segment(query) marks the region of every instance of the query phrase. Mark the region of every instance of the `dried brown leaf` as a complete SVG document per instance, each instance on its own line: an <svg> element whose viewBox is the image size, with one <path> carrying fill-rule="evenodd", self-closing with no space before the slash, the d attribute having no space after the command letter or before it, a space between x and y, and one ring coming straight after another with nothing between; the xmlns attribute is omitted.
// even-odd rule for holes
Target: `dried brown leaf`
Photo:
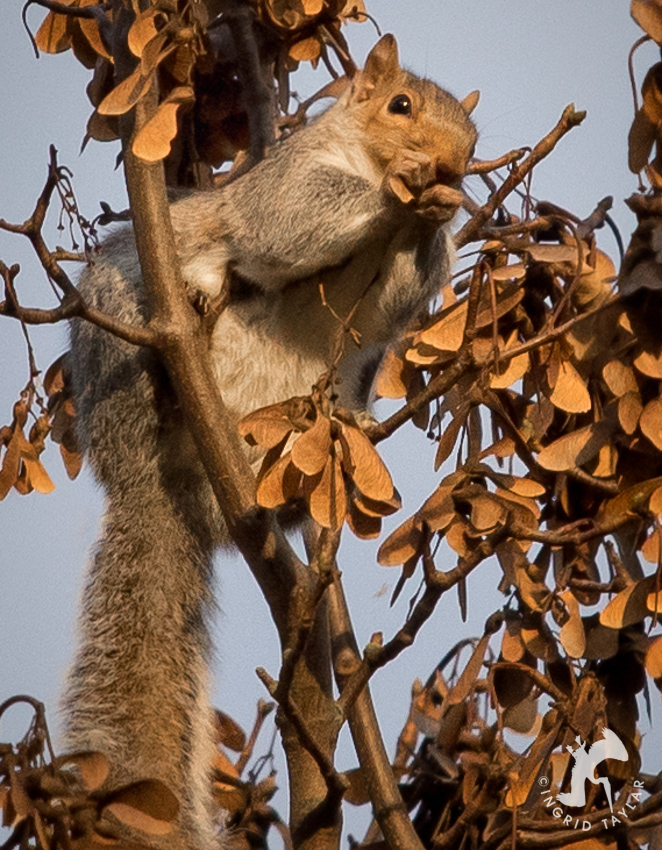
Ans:
<svg viewBox="0 0 662 850"><path fill-rule="evenodd" d="M577 264L578 256L578 251L576 245L532 243L525 249L535 262L562 264L560 263L568 263ZM584 244L584 253L587 247Z"/></svg>
<svg viewBox="0 0 662 850"><path fill-rule="evenodd" d="M71 48L77 60L87 69L94 69L99 56L84 33L82 27L82 19L69 18L67 24L68 31L71 38ZM93 25L87 29L92 33L96 28L96 21L88 19L87 23Z"/></svg>
<svg viewBox="0 0 662 850"><path fill-rule="evenodd" d="M112 814L125 824L153 835L166 835L172 830L172 823L177 817L179 810L179 804L176 797L162 781L148 779L118 789L105 797L104 808L109 810Z"/></svg>
<svg viewBox="0 0 662 850"><path fill-rule="evenodd" d="M539 526L537 521L540 517L541 511L539 506L535 499L519 494L514 490L497 487L494 494L505 500L505 506L513 515L517 521L528 528L536 529Z"/></svg>
<svg viewBox="0 0 662 850"><path fill-rule="evenodd" d="M217 749L214 754L212 761L212 766L218 782L219 776L221 781L224 779L239 779L239 774L236 766L228 757L222 749Z"/></svg>
<svg viewBox="0 0 662 850"><path fill-rule="evenodd" d="M538 498L546 493L546 489L544 485L530 478L513 477L512 484L504 485L505 489L509 490L516 495L531 499Z"/></svg>
<svg viewBox="0 0 662 850"><path fill-rule="evenodd" d="M492 271L492 277L494 281L518 280L524 277L526 270L525 264L520 262L494 268Z"/></svg>
<svg viewBox="0 0 662 850"><path fill-rule="evenodd" d="M473 526L480 534L487 534L492 532L505 524L508 517L508 512L499 499L486 492L487 493L477 495L470 499L471 511L470 519Z"/></svg>
<svg viewBox="0 0 662 850"><path fill-rule="evenodd" d="M509 771L510 788L506 796L505 802L508 807L522 806L526 801L543 764L545 764L556 743L558 734L563 720L559 713L554 709L552 709L543 717L541 731L525 755L519 757L513 770Z"/></svg>
<svg viewBox="0 0 662 850"><path fill-rule="evenodd" d="M515 454L515 442L509 437L503 437L479 453L479 459L483 459L492 455L499 459L503 459L511 457Z"/></svg>
<svg viewBox="0 0 662 850"><path fill-rule="evenodd" d="M578 467L587 462L597 455L600 449L610 439L612 432L612 427L603 420L584 427L563 436L541 450L538 456L538 462L542 467L551 471L563 471Z"/></svg>
<svg viewBox="0 0 662 850"><path fill-rule="evenodd" d="M133 73L112 90L100 103L97 109L100 115L122 115L129 111L150 89L154 80L153 72L143 76L139 65Z"/></svg>
<svg viewBox="0 0 662 850"><path fill-rule="evenodd" d="M662 451L662 398L658 397L647 403L642 412L639 421L639 426L642 432L653 444L657 449Z"/></svg>
<svg viewBox="0 0 662 850"><path fill-rule="evenodd" d="M343 8L339 13L339 17L354 19L359 21L366 20L366 9L363 0L347 0Z"/></svg>
<svg viewBox="0 0 662 850"><path fill-rule="evenodd" d="M259 445L267 450L275 447L290 434L294 427L281 404L275 404L257 410L241 419L238 425L238 433L245 438L250 445Z"/></svg>
<svg viewBox="0 0 662 850"><path fill-rule="evenodd" d="M662 676L662 636L659 636L651 642L646 653L645 666L648 673L654 680L659 680Z"/></svg>
<svg viewBox="0 0 662 850"><path fill-rule="evenodd" d="M611 360L604 366L602 374L605 381L610 390L615 396L619 398L629 392L638 392L638 386L635 375L631 367L628 366L619 360Z"/></svg>
<svg viewBox="0 0 662 850"><path fill-rule="evenodd" d="M600 614L600 623L604 626L614 629L621 629L642 621L649 612L646 603L649 590L649 581L643 579L628 586L614 597L610 601Z"/></svg>
<svg viewBox="0 0 662 850"><path fill-rule="evenodd" d="M442 484L426 501L417 512L419 520L425 522L432 532L443 531L449 526L456 514L455 504L450 494L454 486L445 486Z"/></svg>
<svg viewBox="0 0 662 850"><path fill-rule="evenodd" d="M239 724L223 711L215 709L216 727L216 733L217 743L223 744L236 752L242 752L246 743L246 736L244 731Z"/></svg>
<svg viewBox="0 0 662 850"><path fill-rule="evenodd" d="M502 639L501 650L501 655L503 659L509 662L517 662L521 660L524 654L525 650L524 644L521 637L521 625L519 620L510 620L506 622L506 628Z"/></svg>
<svg viewBox="0 0 662 850"><path fill-rule="evenodd" d="M30 446L32 452L28 453L28 443L22 451L22 459L26 472L26 477L30 487L40 493L45 494L51 493L55 489L55 485L38 457L36 451Z"/></svg>
<svg viewBox="0 0 662 850"><path fill-rule="evenodd" d="M662 348L656 351L644 350L639 355L634 358L633 363L637 370L646 376L658 379L662 379Z"/></svg>
<svg viewBox="0 0 662 850"><path fill-rule="evenodd" d="M583 311L591 309L602 303L611 296L614 282L617 278L614 264L610 257L597 248L593 257L592 251L584 258L593 265L586 265L573 292L573 303ZM586 321L586 329L596 333L596 323L602 322L602 317L596 317Z"/></svg>
<svg viewBox="0 0 662 850"><path fill-rule="evenodd" d="M525 570L518 570L515 576L515 583L522 601L531 611L542 611L550 591L543 582L532 579Z"/></svg>
<svg viewBox="0 0 662 850"><path fill-rule="evenodd" d="M362 505L356 499L352 498L349 502L349 507L347 515L347 521L350 528L355 535L362 539L375 539L380 536L382 524L381 516L377 516L371 513L367 513L362 509Z"/></svg>
<svg viewBox="0 0 662 850"><path fill-rule="evenodd" d="M662 529L657 525L641 546L641 552L643 556L648 562L656 564L661 562L662 548Z"/></svg>
<svg viewBox="0 0 662 850"><path fill-rule="evenodd" d="M481 669L483 664L491 636L491 634L485 634L475 647L473 653L456 684L453 687L447 696L445 702L448 707L463 702L466 698L474 689Z"/></svg>
<svg viewBox="0 0 662 850"><path fill-rule="evenodd" d="M94 52L97 56L110 61L111 57L102 41L99 31L99 25L97 19L80 18L77 22L83 35ZM96 5L96 0L83 0L80 5L85 6Z"/></svg>
<svg viewBox="0 0 662 850"><path fill-rule="evenodd" d="M361 512L369 516L381 518L382 517L391 515L396 512L402 507L402 503L398 493L394 491L394 495L390 500L382 501L371 499L355 491L353 496L353 500L357 505Z"/></svg>
<svg viewBox="0 0 662 850"><path fill-rule="evenodd" d="M495 320L503 317L523 300L525 293L525 289L517 283L505 286L503 290L497 294L496 314L495 313L490 299L486 298L484 302L481 300L476 318L475 326L477 330L492 327Z"/></svg>
<svg viewBox="0 0 662 850"><path fill-rule="evenodd" d="M542 660L549 661L555 660L558 655L555 644L546 631L538 626L530 628L521 628L521 637L527 651L534 657Z"/></svg>
<svg viewBox="0 0 662 850"><path fill-rule="evenodd" d="M165 158L170 152L172 142L178 131L178 111L184 104L193 102L194 97L192 88L183 86L177 88L171 92L167 99L160 104L156 112L140 130L134 140L132 148L134 154L145 162L156 162Z"/></svg>
<svg viewBox="0 0 662 850"><path fill-rule="evenodd" d="M619 633L618 629L610 628L601 624L597 615L594 615L590 618L584 618L584 626L586 634L586 645L584 656L587 660L600 660L613 657L618 652L619 644Z"/></svg>
<svg viewBox="0 0 662 850"><path fill-rule="evenodd" d="M33 810L33 804L25 787L24 776L15 770L10 770L9 779L11 794L11 803L15 813L18 818L24 818L31 814Z"/></svg>
<svg viewBox="0 0 662 850"><path fill-rule="evenodd" d="M414 371L412 366L396 353L391 346L386 352L375 381L375 391L380 398L398 399L406 396L410 373Z"/></svg>
<svg viewBox="0 0 662 850"><path fill-rule="evenodd" d="M529 695L518 703L505 709L502 716L502 721L503 725L515 733L527 736L536 736L540 731L542 724L542 717L538 711L538 699Z"/></svg>
<svg viewBox="0 0 662 850"><path fill-rule="evenodd" d="M632 435L635 431L639 423L640 417L643 410L643 405L639 391L628 391L618 400L618 418L623 431L628 435Z"/></svg>
<svg viewBox="0 0 662 850"><path fill-rule="evenodd" d="M496 552L500 565L503 571L505 584L500 585L500 588L504 593L508 587L517 585L517 576L518 572L525 572L529 566L528 560L518 542L512 539L507 539L498 545Z"/></svg>
<svg viewBox="0 0 662 850"><path fill-rule="evenodd" d="M128 37L128 45L130 50L136 57L140 58L147 43L158 34L156 23L156 16L162 13L153 5L138 15L129 30Z"/></svg>
<svg viewBox="0 0 662 850"><path fill-rule="evenodd" d="M495 666L492 671L492 677L495 695L500 706L505 709L516 705L530 695L534 685L532 677L527 673L526 668L536 669L536 662L528 652L521 662L522 666L518 668L501 665Z"/></svg>
<svg viewBox="0 0 662 850"><path fill-rule="evenodd" d="M40 27L35 36L35 42L38 48L46 53L55 54L65 51L71 47L71 39L68 27L68 19L66 15L49 12Z"/></svg>
<svg viewBox="0 0 662 850"><path fill-rule="evenodd" d="M19 473L21 457L21 449L26 441L22 432L17 426L4 454L2 468L0 471L0 500L4 499L7 494L15 484Z"/></svg>
<svg viewBox="0 0 662 850"><path fill-rule="evenodd" d="M570 361L561 360L557 378L550 396L550 400L558 408L567 412L575 413L586 412L591 409L591 398L585 382Z"/></svg>
<svg viewBox="0 0 662 850"><path fill-rule="evenodd" d="M454 552L461 557L467 557L470 553L472 544L468 542L465 534L469 529L468 523L460 516L456 514L446 531L446 539L449 545Z"/></svg>
<svg viewBox="0 0 662 850"><path fill-rule="evenodd" d="M109 812L121 822L132 828L137 829L150 835L166 835L170 833L173 828L172 824L166 821L157 819L134 807L125 803L117 802L106 805L105 810Z"/></svg>
<svg viewBox="0 0 662 850"><path fill-rule="evenodd" d="M559 639L566 653L572 658L581 658L584 654L586 646L586 637L578 603L571 590L567 590L559 595L563 602L567 612L568 618L560 630Z"/></svg>
<svg viewBox="0 0 662 850"><path fill-rule="evenodd" d="M300 435L292 446L292 463L306 475L311 476L321 473L327 462L332 445L331 430L331 422L327 417L318 412L317 418L312 428Z"/></svg>
<svg viewBox="0 0 662 850"><path fill-rule="evenodd" d="M467 317L468 302L464 301L443 311L439 320L435 322L432 326L419 334L415 339L415 344L419 341L431 346L440 351L454 352L459 350L463 340Z"/></svg>
<svg viewBox="0 0 662 850"><path fill-rule="evenodd" d="M507 389L523 377L529 369L530 363L529 354L526 352L511 359L507 364L506 369L498 374L494 373L490 375L490 387L493 389Z"/></svg>
<svg viewBox="0 0 662 850"><path fill-rule="evenodd" d="M108 775L110 767L107 757L102 752L87 751L69 754L58 759L54 762L59 766L73 765L80 774L85 788L89 791L93 791L101 787L105 781Z"/></svg>
<svg viewBox="0 0 662 850"><path fill-rule="evenodd" d="M278 26L290 29L295 29L301 26L305 21L305 14L302 7L299 2L292 2L292 0L265 0L265 8L273 23Z"/></svg>
<svg viewBox="0 0 662 850"><path fill-rule="evenodd" d="M388 501L393 498L394 492L393 483L389 472L374 446L361 430L352 426L342 423L342 437L344 464L346 470L351 476L358 490L364 495L377 501Z"/></svg>
<svg viewBox="0 0 662 850"><path fill-rule="evenodd" d="M304 493L307 497L311 515L321 526L335 530L339 529L342 525L347 511L347 503L345 485L342 472L342 467L339 459L334 452L327 460L321 474L312 478L304 477Z"/></svg>
<svg viewBox="0 0 662 850"><path fill-rule="evenodd" d="M662 483L662 476L636 483L602 505L598 515L599 521L609 522L623 516L624 513L634 514L646 505L651 495Z"/></svg>
<svg viewBox="0 0 662 850"><path fill-rule="evenodd" d="M450 424L444 431L440 438L435 457L434 466L435 472L439 468L450 455L455 445L461 430L465 424L471 408L470 403L463 403L457 409Z"/></svg>
<svg viewBox="0 0 662 850"><path fill-rule="evenodd" d="M244 787L240 788L228 784L214 783L213 788L213 794L214 800L219 808L229 813L235 818L242 814L246 809L248 802L248 792ZM249 850L249 844L242 844L237 847L236 850ZM234 842L231 850L235 850Z"/></svg>
<svg viewBox="0 0 662 850"><path fill-rule="evenodd" d="M289 451L281 458L264 474L258 485L256 495L257 503L266 508L275 508L285 503L298 489L301 478L301 474L291 462L291 453Z"/></svg>
<svg viewBox="0 0 662 850"><path fill-rule="evenodd" d="M289 56L296 61L309 61L314 62L318 60L321 54L321 44L319 39L315 37L310 37L301 40L292 45L289 50Z"/></svg>
<svg viewBox="0 0 662 850"><path fill-rule="evenodd" d="M656 2L649 0L631 0L631 6L630 11L632 16L638 25L654 40L662 45L662 7Z"/></svg>
<svg viewBox="0 0 662 850"><path fill-rule="evenodd" d="M116 116L103 116L95 109L88 120L85 138L83 145L84 148L90 138L100 142L113 141L119 138L119 128Z"/></svg>
<svg viewBox="0 0 662 850"><path fill-rule="evenodd" d="M658 587L656 590L655 583L655 576L652 576L644 580L649 582L648 583L649 592L646 599L646 605L649 611L657 614L662 613L662 588Z"/></svg>
<svg viewBox="0 0 662 850"><path fill-rule="evenodd" d="M635 174L643 170L647 165L656 137L656 126L650 119L642 107L636 114L628 134L628 168Z"/></svg>
<svg viewBox="0 0 662 850"><path fill-rule="evenodd" d="M613 477L616 472L616 468L619 456L617 447L613 443L608 443L599 450L597 463L591 471L594 477L599 478L603 477L606 478Z"/></svg>
<svg viewBox="0 0 662 850"><path fill-rule="evenodd" d="M421 552L424 536L417 515L415 515L409 518L391 533L378 549L377 560L383 566L400 566Z"/></svg>

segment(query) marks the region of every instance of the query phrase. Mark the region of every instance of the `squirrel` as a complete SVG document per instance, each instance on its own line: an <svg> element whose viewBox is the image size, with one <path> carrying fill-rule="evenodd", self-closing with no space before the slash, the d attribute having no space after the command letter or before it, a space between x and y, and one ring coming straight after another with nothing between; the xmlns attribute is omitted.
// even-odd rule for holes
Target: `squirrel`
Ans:
<svg viewBox="0 0 662 850"><path fill-rule="evenodd" d="M452 253L448 227L462 200L460 185L478 137L470 114L478 99L474 92L461 103L434 83L401 69L394 36L383 36L341 97L309 124L272 147L262 161L227 185L194 193L173 203L170 209L183 276L190 287L213 299L226 290L230 296L210 335L210 356L223 399L236 420L253 410L298 395L307 395L327 366L338 321L320 299L320 286L337 316L354 312L351 323L360 335L360 346L348 341L338 366L340 403L360 417L368 410L373 380L386 349L413 319L419 317L449 278ZM210 773L214 749L213 716L208 695L211 643L207 624L213 608L212 559L219 546L229 542L215 500L164 369L151 350L134 347L91 324L74 319L71 330L73 384L80 440L106 496L105 525L84 585L78 650L63 689L64 743L68 749L105 752L111 766L110 787L149 777L163 780L181 801L178 827L171 837L153 840L159 847L204 850L223 843L213 817ZM81 295L91 305L126 322L144 324L146 308L132 227L128 226L109 236L78 282Z"/></svg>

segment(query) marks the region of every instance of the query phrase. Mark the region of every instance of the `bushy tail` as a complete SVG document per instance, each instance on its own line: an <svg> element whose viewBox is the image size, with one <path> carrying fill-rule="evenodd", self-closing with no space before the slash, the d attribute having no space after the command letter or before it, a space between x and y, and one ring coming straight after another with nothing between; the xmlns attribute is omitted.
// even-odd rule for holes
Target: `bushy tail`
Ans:
<svg viewBox="0 0 662 850"><path fill-rule="evenodd" d="M159 778L171 788L181 803L180 829L173 837L158 841L158 846L190 850L208 850L218 844L213 835L210 771L213 752L212 718L208 695L208 668L211 649L207 622L212 600L212 557L215 546L217 517L209 487L162 371L150 352L127 345L91 326L79 323L72 330L72 364L80 436L93 470L106 491L107 505L103 532L90 567L83 594L79 647L63 691L64 741L67 750L97 750L106 754L111 764L108 788L145 778ZM117 299L121 299L123 319L140 320L135 291L120 279L106 304L93 287L99 268L87 271L81 286L89 300L117 316ZM145 843L149 837L135 834L134 838Z"/></svg>

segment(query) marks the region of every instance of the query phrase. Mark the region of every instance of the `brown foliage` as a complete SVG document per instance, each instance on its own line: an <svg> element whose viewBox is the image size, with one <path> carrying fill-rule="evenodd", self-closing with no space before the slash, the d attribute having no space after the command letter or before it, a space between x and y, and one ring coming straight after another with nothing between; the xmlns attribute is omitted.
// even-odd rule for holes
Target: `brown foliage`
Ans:
<svg viewBox="0 0 662 850"><path fill-rule="evenodd" d="M12 830L3 847L8 850L18 846L40 850L98 850L103 847L131 850L150 847L149 836L164 836L171 832L179 810L177 799L162 782L149 778L110 790L103 786L109 772L109 762L101 752L81 752L58 756L53 753L43 705L29 697L19 696L0 704L0 717L14 705L22 702L33 706L35 716L27 734L18 744L0 743L0 806L3 826ZM240 726L222 712L217 713L217 737L219 748L212 768L214 797L227 823L233 830L231 850L265 846L266 835L272 825L280 833L287 847L292 847L287 829L268 803L277 789L274 771L258 782L260 769L271 762L270 752L260 759L247 780L241 777L253 750L264 720L273 709L273 704L260 701L256 721L248 741ZM120 825L128 826L145 835L144 843L126 838ZM238 760L233 764L223 747L239 752Z"/></svg>
<svg viewBox="0 0 662 850"><path fill-rule="evenodd" d="M139 60L134 72L115 85L108 38L119 12L108 9L93 17L79 17L49 10L35 37L35 45L46 53L58 53L71 49L80 63L95 72L87 91L94 109L87 126L85 140L110 141L120 138L118 117L129 112L139 101L158 90L159 105L155 114L134 139L132 152L148 163L168 158L178 134L181 145L193 139L199 140L197 153L203 162L219 167L249 145L245 82L236 72L237 63L218 49L228 24L220 18L212 19L203 0L154 3L137 16L128 33L128 47ZM346 72L353 68L340 26L349 19L360 21L366 18L363 0L258 0L253 28L257 31L265 55L276 54L272 72L279 86L278 101L285 104L289 96L288 75L304 60L316 65L322 58L327 63L329 45L338 56ZM91 8L94 0L67 0L66 6Z"/></svg>
<svg viewBox="0 0 662 850"><path fill-rule="evenodd" d="M26 736L16 745L0 744L0 803L3 827L11 827L11 835L3 846L9 850L17 846L38 848L46 850L108 846L134 850L147 844L129 843L121 838L108 813L121 823L134 827L148 835L164 835L170 832L180 806L168 788L160 781L148 779L109 791L102 787L110 769L106 758L102 753L82 752L56 757L52 749L42 705L28 697L14 697L0 705L0 717L13 705L24 701L35 709L35 718Z"/></svg>

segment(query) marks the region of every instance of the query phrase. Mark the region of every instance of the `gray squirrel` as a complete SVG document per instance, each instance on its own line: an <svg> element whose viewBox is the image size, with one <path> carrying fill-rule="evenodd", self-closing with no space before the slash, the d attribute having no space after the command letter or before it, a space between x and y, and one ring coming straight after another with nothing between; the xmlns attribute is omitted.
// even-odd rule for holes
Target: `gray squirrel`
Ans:
<svg viewBox="0 0 662 850"><path fill-rule="evenodd" d="M360 416L368 408L373 380L386 348L412 320L420 316L450 277L449 224L462 199L459 187L478 135L469 114L478 99L473 93L462 103L431 82L401 69L394 37L386 35L377 44L340 99L308 125L271 149L264 160L226 186L190 195L170 207L183 276L191 288L213 298L229 286L229 302L217 320L210 339L210 355L223 399L236 420L253 410L297 395L307 395L326 367L338 321L321 301L319 284L336 314L346 316L358 304L350 324L360 333L360 347L349 339L338 367L338 401ZM79 647L64 688L64 742L67 749L104 751L111 763L110 787L148 777L163 779L181 801L178 831L157 846L201 850L220 845L212 813L210 769L214 747L208 688L211 647L207 622L213 606L212 559L219 546L228 542L218 508L164 370L151 351L132 346L90 324L74 320L71 332L73 382L81 442L108 499L104 527L84 586ZM132 228L124 227L105 240L100 253L81 275L79 289L89 304L127 322L143 324L146 310Z"/></svg>

